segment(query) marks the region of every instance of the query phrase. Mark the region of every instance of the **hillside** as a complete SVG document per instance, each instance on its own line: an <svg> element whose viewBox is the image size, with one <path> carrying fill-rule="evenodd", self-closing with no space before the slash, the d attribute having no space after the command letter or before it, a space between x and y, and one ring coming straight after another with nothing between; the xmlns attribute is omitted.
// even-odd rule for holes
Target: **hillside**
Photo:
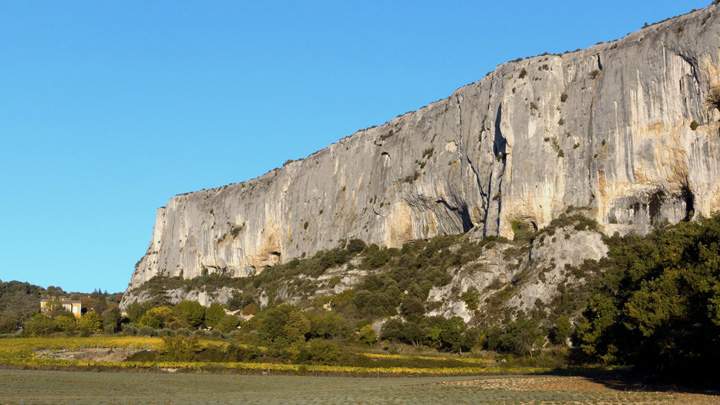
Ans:
<svg viewBox="0 0 720 405"><path fill-rule="evenodd" d="M598 277L597 272L586 272L586 266L597 268L597 262L607 254L607 247L596 223L578 214L563 215L538 233L518 228L514 242L502 237L478 238L473 232L462 236L443 236L407 243L401 248L382 248L353 239L333 249L319 252L311 258L293 260L286 264L273 266L254 276L240 278L211 274L191 279L176 277L156 277L125 295L136 301L164 305L177 303L183 300L195 300L206 306L213 302L226 303L232 311L250 306L252 314L258 308L288 302L303 308L318 307L343 312L349 318L364 318L370 320L403 313L411 305L417 316L429 315L458 316L470 324L492 324L513 319L520 313L531 314L546 307L565 315L578 315L586 300L571 297L577 288ZM567 254L577 248L582 248L580 252Z"/></svg>

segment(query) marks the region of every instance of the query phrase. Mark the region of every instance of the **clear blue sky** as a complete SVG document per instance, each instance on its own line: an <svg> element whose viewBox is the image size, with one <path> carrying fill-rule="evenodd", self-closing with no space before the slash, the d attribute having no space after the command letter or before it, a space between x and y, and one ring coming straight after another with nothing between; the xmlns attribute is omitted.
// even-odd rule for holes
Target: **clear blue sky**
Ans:
<svg viewBox="0 0 720 405"><path fill-rule="evenodd" d="M499 64L516 58L581 48L622 37L640 26L709 5L711 0L695 1L660 0L575 2L565 1L484 2L480 1L194 1L0 1L0 279L26 281L43 286L58 285L69 291L90 291L97 287L112 292L125 290L136 261L144 254L151 236L156 209L175 194L247 180L279 166L288 159L299 159L355 132L450 95L457 88L478 80Z"/></svg>

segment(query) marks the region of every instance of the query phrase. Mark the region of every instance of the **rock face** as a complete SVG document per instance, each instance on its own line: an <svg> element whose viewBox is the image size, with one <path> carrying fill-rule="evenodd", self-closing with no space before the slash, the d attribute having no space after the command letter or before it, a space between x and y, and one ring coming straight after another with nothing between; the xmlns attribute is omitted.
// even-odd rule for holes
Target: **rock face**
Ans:
<svg viewBox="0 0 720 405"><path fill-rule="evenodd" d="M539 305L548 305L559 293L558 289L559 285L572 286L584 286L586 280L580 275L574 275L572 270L581 267L584 261L597 261L607 256L608 247L603 241L601 233L593 229L575 230L573 224L553 230L552 235L546 230L535 239L520 247L513 243L495 243L493 247L486 250L480 258L456 269L449 269L452 276L451 282L441 287L434 287L430 291L427 303L436 303L436 308L427 314L431 316L438 315L446 317L461 316L465 322L470 322L476 314L484 314L483 319L491 321L493 316L508 310L513 319L519 309L528 314ZM462 294L472 288L478 292L478 302L482 304L478 309L468 308L462 298ZM514 291L503 299L499 299L496 305L503 307L503 311L493 308L492 301L503 295L502 289L510 285L514 286Z"/></svg>
<svg viewBox="0 0 720 405"><path fill-rule="evenodd" d="M713 6L645 28L615 42L599 44L582 51L557 55L544 55L503 64L476 83L461 88L448 97L379 126L363 130L305 158L246 182L177 196L159 209L150 247L136 267L128 288L133 289L156 275L192 278L210 272L242 277L262 271L264 267L336 246L340 240L354 238L387 246L398 246L409 240L472 230L482 236L497 235L513 238L511 223L518 220L539 229L570 207L583 207L608 232L648 232L654 225L681 220L720 209L720 6Z"/></svg>

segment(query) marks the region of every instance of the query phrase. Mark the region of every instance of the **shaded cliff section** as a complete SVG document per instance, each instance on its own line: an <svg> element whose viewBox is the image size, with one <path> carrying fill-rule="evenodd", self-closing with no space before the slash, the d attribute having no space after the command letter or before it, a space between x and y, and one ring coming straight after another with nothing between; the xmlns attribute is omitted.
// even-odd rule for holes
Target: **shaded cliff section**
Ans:
<svg viewBox="0 0 720 405"><path fill-rule="evenodd" d="M501 65L479 81L459 89L449 97L396 118L383 125L362 130L314 154L247 182L175 196L158 211L150 247L136 266L128 289L134 289L156 275L189 278L215 273L237 277L251 276L271 265L306 256L353 238L395 248L406 241L471 231L482 236L513 237L512 224L524 223L538 230L570 207L582 207L607 233L648 232L653 226L685 220L720 209L720 7L715 5L643 29L620 40L561 55L543 55Z"/></svg>

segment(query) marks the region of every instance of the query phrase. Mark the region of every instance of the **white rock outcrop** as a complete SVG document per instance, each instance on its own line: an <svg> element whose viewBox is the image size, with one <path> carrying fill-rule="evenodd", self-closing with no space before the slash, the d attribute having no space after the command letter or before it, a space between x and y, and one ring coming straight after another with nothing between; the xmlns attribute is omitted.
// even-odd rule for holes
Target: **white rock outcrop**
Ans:
<svg viewBox="0 0 720 405"><path fill-rule="evenodd" d="M341 240L355 238L387 246L399 246L409 240L474 230L482 235L512 236L511 222L519 219L540 229L571 206L588 208L588 214L609 232L647 232L654 225L720 210L720 6L716 5L642 29L620 40L561 55L543 55L501 65L479 81L459 89L449 97L375 127L363 130L311 155L247 182L175 196L158 212L150 247L137 265L128 288L135 288L157 275L191 278L212 272L242 277L262 271L264 267L333 247Z"/></svg>

